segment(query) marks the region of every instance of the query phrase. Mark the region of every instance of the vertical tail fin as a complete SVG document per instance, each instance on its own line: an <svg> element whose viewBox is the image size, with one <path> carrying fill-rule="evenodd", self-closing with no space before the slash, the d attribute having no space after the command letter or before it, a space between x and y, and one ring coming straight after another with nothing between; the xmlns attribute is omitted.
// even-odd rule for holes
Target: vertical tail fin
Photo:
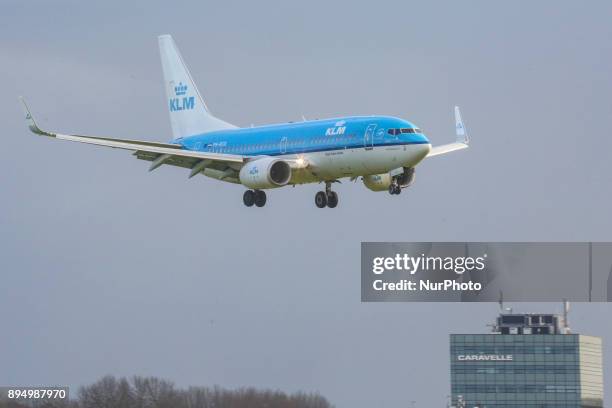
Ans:
<svg viewBox="0 0 612 408"><path fill-rule="evenodd" d="M465 128L461 115L459 107L455 105L455 118L456 130L457 142L466 144L469 144L469 137Z"/></svg>
<svg viewBox="0 0 612 408"><path fill-rule="evenodd" d="M235 128L236 127L211 115L193 80L189 71L183 60L179 51L170 35L163 35L158 38L165 85L171 124L174 140L184 137L212 131Z"/></svg>

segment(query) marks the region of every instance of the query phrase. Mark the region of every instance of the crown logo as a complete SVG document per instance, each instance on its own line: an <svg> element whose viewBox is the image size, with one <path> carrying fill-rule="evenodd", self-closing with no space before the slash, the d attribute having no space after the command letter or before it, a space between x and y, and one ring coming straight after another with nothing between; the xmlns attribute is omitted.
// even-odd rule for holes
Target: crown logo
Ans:
<svg viewBox="0 0 612 408"><path fill-rule="evenodd" d="M178 85L174 87L174 89L176 96L178 96L185 95L187 91L188 86L183 84L182 83L180 81Z"/></svg>

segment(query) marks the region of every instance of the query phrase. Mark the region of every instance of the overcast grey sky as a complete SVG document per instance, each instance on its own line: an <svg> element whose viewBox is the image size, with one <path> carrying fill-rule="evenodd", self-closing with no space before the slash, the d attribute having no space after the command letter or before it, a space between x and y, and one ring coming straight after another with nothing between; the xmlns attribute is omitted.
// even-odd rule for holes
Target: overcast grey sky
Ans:
<svg viewBox="0 0 612 408"><path fill-rule="evenodd" d="M105 374L162 376L182 385L260 386L286 390L318 390L339 407L404 407L413 399L421 406L442 406L449 391L448 333L485 330L497 311L495 304L360 304L360 241L535 241L612 240L612 135L610 122L612 109L612 3L607 1L415 2L382 0L361 5L351 1L164 2L3 1L0 7L0 56L2 139L0 222L0 323L0 384L85 384ZM25 94L40 125L67 132L167 141L170 135L156 35L172 33L211 110L225 120L241 126L349 114L389 114L409 119L423 128L435 145L454 140L453 105L460 104L473 144L469 150L429 160L418 167L416 184L400 196L369 192L361 183L337 185L341 203L334 211L316 209L313 200L318 184L272 191L263 210L243 207L241 187L200 177L188 180L186 170L162 167L149 175L147 165L125 152L37 138L27 132L16 96ZM577 331L606 336L607 396L612 395L610 304L575 305L571 318ZM559 311L556 305L521 305L523 311Z"/></svg>

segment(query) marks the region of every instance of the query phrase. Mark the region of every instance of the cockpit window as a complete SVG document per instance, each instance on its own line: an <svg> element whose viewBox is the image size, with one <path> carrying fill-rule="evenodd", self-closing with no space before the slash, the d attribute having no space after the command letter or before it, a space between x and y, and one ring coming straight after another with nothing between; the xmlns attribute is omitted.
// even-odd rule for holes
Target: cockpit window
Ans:
<svg viewBox="0 0 612 408"><path fill-rule="evenodd" d="M392 135L397 135L401 133L403 134L406 133L410 134L411 133L415 133L420 134L422 133L421 129L417 128L403 128L399 129L390 129L389 128L388 133Z"/></svg>

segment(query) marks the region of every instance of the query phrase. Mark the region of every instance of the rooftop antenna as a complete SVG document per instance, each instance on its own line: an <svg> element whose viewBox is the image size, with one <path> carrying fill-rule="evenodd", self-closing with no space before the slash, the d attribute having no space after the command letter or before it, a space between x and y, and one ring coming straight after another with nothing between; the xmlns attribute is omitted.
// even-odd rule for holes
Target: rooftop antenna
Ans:
<svg viewBox="0 0 612 408"><path fill-rule="evenodd" d="M588 264L588 302L592 302L593 280L593 271L592 264L593 250L593 246L592 242L589 242L588 247L589 251Z"/></svg>
<svg viewBox="0 0 612 408"><path fill-rule="evenodd" d="M504 303L503 292L501 289L500 292L498 303L500 308L500 310L502 313L506 312L510 314L512 314L513 310L511 307L504 308Z"/></svg>
<svg viewBox="0 0 612 408"><path fill-rule="evenodd" d="M607 300L608 302L612 302L612 268L611 268L607 283Z"/></svg>
<svg viewBox="0 0 612 408"><path fill-rule="evenodd" d="M498 302L500 310L500 313L503 314L504 312L504 305L503 292L501 289L499 292L499 297ZM499 328L497 318L494 323L490 324L487 324L487 327L490 327L492 332L497 334L500 330Z"/></svg>
<svg viewBox="0 0 612 408"><path fill-rule="evenodd" d="M564 334L569 334L571 331L569 324L568 316L570 309L570 303L567 299L563 299L563 322Z"/></svg>

